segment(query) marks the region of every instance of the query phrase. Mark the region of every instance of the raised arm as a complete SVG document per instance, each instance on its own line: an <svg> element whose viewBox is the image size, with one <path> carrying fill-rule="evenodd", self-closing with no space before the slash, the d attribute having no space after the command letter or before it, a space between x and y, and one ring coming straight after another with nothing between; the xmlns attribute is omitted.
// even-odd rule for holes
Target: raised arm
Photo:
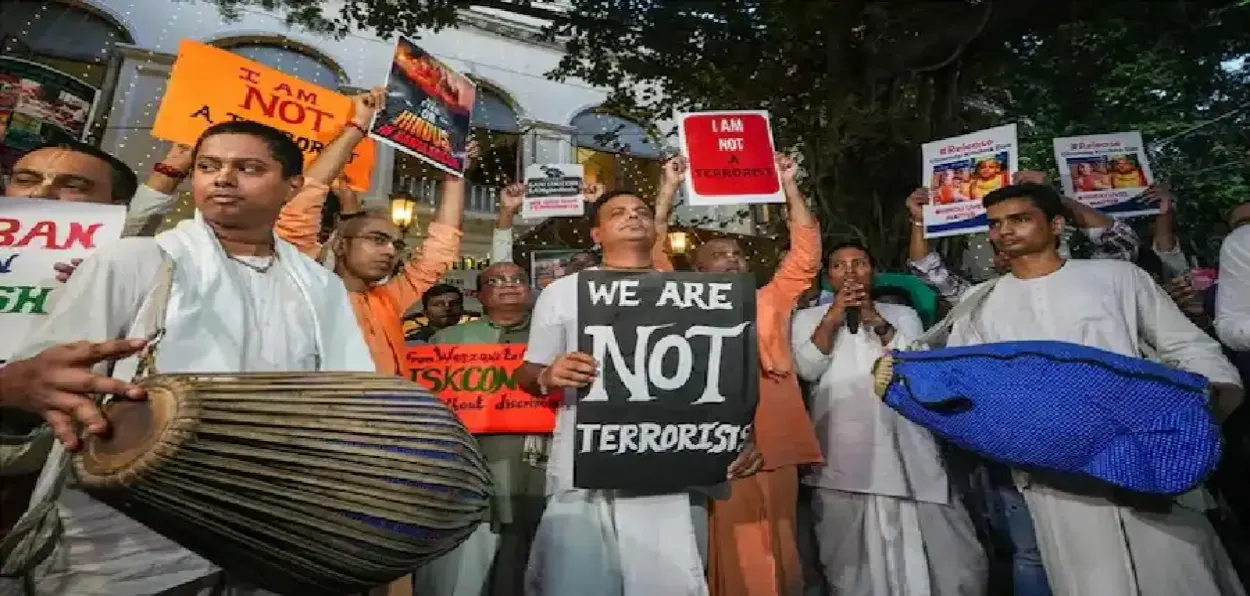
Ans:
<svg viewBox="0 0 1250 596"><path fill-rule="evenodd" d="M175 206L176 200L174 193L191 168L191 158L192 148L186 145L174 144L164 158L153 167L153 171L145 183L138 188L127 209L122 236L150 235L158 227L160 218L169 212Z"/></svg>
<svg viewBox="0 0 1250 596"><path fill-rule="evenodd" d="M930 201L929 189L920 186L907 197L906 204L911 220L911 229L908 266L914 274L939 293L942 298L952 305L958 302L962 295L973 286L967 279L949 270L938 253L931 250L928 241L924 236L923 215L923 207Z"/></svg>
<svg viewBox="0 0 1250 596"><path fill-rule="evenodd" d="M499 208L492 238L492 245L491 262L513 262L514 243L513 220L522 207L526 192L526 185L522 183L514 183L502 189L499 195Z"/></svg>
<svg viewBox="0 0 1250 596"><path fill-rule="evenodd" d="M402 313L419 301L424 292L437 283L438 279L448 270L459 255L462 234L461 230L467 185L463 177L446 173L441 188L439 204L427 229L427 233L420 250L405 264L400 273L392 278L385 286ZM470 140L466 149L466 172L477 157L479 149L476 140Z"/></svg>
<svg viewBox="0 0 1250 596"><path fill-rule="evenodd" d="M652 264L655 269L662 271L671 271L675 269L674 265L666 249L666 244L670 219L676 195L681 185L688 168L685 158L680 155L672 157L663 164L661 183L654 203L654 220L656 232L656 240L652 250Z"/></svg>
<svg viewBox="0 0 1250 596"><path fill-rule="evenodd" d="M290 243L310 258L317 259L323 249L319 237L325 200L332 184L336 182L351 159L358 144L365 139L367 129L374 115L385 99L385 88L378 87L369 92L352 97L353 111L352 117L339 133L321 152L304 171L304 184L283 208L275 225L275 235ZM341 201L345 200L344 193L335 190ZM341 212L350 213L345 203ZM354 190L350 198L355 199ZM354 211L359 211L358 203Z"/></svg>
<svg viewBox="0 0 1250 596"><path fill-rule="evenodd" d="M810 288L813 278L818 274L821 263L821 244L819 223L808 207L796 181L797 163L788 156L777 154L775 159L780 174L785 195L788 215L787 223L790 237L790 250L781 262L769 283L760 292L787 311L794 307L800 296Z"/></svg>

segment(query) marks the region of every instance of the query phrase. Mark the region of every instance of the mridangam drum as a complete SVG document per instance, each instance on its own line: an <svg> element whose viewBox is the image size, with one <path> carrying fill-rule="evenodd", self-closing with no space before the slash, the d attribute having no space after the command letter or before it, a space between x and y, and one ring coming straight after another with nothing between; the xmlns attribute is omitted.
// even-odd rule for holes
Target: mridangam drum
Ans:
<svg viewBox="0 0 1250 596"><path fill-rule="evenodd" d="M390 582L460 544L485 517L491 479L473 438L441 400L400 377L358 373L154 375L139 382L149 393L146 401L114 400L104 407L113 429L109 437L89 439L73 465L81 489L223 568L230 576L279 594L346 594Z"/></svg>

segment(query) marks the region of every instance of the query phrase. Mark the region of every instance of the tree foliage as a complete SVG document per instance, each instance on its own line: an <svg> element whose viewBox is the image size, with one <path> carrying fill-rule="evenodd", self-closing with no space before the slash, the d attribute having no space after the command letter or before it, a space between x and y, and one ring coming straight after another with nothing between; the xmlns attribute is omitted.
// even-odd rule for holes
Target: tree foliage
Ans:
<svg viewBox="0 0 1250 596"><path fill-rule="evenodd" d="M902 200L920 181L920 143L1005 122L1021 122L1025 164L1054 171L1049 139L1060 135L1141 130L1149 142L1179 136L1152 154L1162 177L1175 184L1181 196L1178 213L1191 240L1213 238L1219 206L1246 199L1248 150L1245 114L1228 117L1186 136L1181 133L1250 103L1249 69L1229 67L1250 52L1250 7L1242 0L1116 0L953 0L941 2L904 2L881 0L727 0L716 2L673 0L572 0L568 11L550 12L525 1L353 0L213 0L227 12L249 6L286 12L291 23L338 36L358 27L388 34L454 26L460 8L488 6L551 19L550 36L566 45L566 56L551 77L580 79L610 90L609 109L643 121L663 120L677 110L761 108L771 111L778 144L800 154L827 238L860 237L887 264L901 261L907 229Z"/></svg>

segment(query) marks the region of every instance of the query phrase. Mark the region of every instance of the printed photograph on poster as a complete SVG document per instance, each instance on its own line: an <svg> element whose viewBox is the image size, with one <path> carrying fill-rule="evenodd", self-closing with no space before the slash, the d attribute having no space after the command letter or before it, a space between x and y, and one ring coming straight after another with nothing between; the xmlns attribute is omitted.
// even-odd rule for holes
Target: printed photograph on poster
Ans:
<svg viewBox="0 0 1250 596"><path fill-rule="evenodd" d="M120 239L125 216L125 206L63 201L0 198L0 326L6 338L22 338L35 328L52 309L63 283L56 281L55 265L88 256L91 252ZM0 341L0 362L9 359L20 341Z"/></svg>
<svg viewBox="0 0 1250 596"><path fill-rule="evenodd" d="M1018 145L1016 124L1011 124L923 144L922 149L923 170L922 181L930 190L930 203L924 207L924 229L926 238L932 238L984 232L988 229L982 199L990 192L1011 184L1011 177L1018 169Z"/></svg>
<svg viewBox="0 0 1250 596"><path fill-rule="evenodd" d="M525 171L526 195L523 202L521 214L523 219L538 219L548 217L579 217L585 214L585 201L582 189L584 174L584 166L577 164L534 164L527 167Z"/></svg>
<svg viewBox="0 0 1250 596"><path fill-rule="evenodd" d="M471 118L476 95L475 83L426 52L402 35L397 40L393 60L387 82L387 98L384 106L375 116L370 136L399 150L419 158L442 170L458 176L463 175Z"/></svg>
<svg viewBox="0 0 1250 596"><path fill-rule="evenodd" d="M193 146L201 133L211 125L226 121L249 120L272 126L290 135L303 154L306 167L314 161L324 147L336 138L352 116L352 100L346 96L268 67L227 50L192 40L182 40L151 131L152 137ZM343 171L352 189L366 193L370 187L375 159L375 143L369 138L357 144Z"/></svg>
<svg viewBox="0 0 1250 596"><path fill-rule="evenodd" d="M1141 201L1140 197L1154 181L1140 132L1117 133L1058 138L1053 139L1056 161L1059 166L1061 182L1066 195L1113 217L1128 217L1159 214L1158 205Z"/></svg>
<svg viewBox="0 0 1250 596"><path fill-rule="evenodd" d="M775 146L767 111L726 111L676 114L681 154L689 161L684 183L688 204L698 206L767 203L784 203L785 199L775 161Z"/></svg>
<svg viewBox="0 0 1250 596"><path fill-rule="evenodd" d="M66 140L83 141L89 130L100 90L86 84L74 76L35 62L6 56L0 58L0 171L9 171L21 155L41 145Z"/></svg>
<svg viewBox="0 0 1250 596"><path fill-rule="evenodd" d="M755 328L755 280L750 274L720 274L685 272L630 272L596 270L583 272L579 278L577 304L579 335L576 350L592 356L601 366L592 384L577 393L573 486L586 489L621 489L645 494L676 493L691 486L707 486L723 482L729 466L749 437L758 395L758 364Z"/></svg>
<svg viewBox="0 0 1250 596"><path fill-rule="evenodd" d="M567 275L598 265L598 257L592 252L588 250L564 249L554 250L536 250L531 252L531 282L534 288L540 290L556 280Z"/></svg>

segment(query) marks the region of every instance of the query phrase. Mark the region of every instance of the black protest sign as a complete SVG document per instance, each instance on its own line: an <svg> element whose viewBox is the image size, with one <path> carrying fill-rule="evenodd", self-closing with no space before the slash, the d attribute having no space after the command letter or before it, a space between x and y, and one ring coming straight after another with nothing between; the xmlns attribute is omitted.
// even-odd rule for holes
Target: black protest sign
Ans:
<svg viewBox="0 0 1250 596"><path fill-rule="evenodd" d="M580 392L576 415L574 486L589 489L619 489L645 493L677 492L688 487L714 485L725 481L727 469L749 435L757 399L759 374L755 328L755 289L752 275L658 272L582 271L578 280L578 351L594 356L600 368L594 383Z"/></svg>

